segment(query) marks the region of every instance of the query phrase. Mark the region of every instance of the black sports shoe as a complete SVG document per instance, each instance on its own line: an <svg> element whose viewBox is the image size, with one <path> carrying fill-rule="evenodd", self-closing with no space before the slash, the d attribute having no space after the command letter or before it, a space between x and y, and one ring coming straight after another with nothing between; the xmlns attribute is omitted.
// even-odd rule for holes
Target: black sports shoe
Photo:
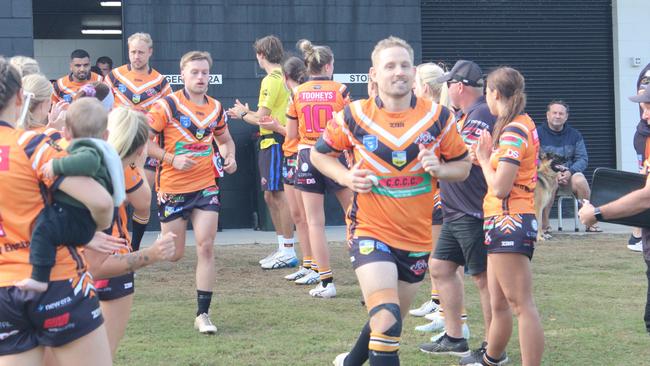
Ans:
<svg viewBox="0 0 650 366"><path fill-rule="evenodd" d="M451 341L447 333L433 342L420 345L419 349L423 352L427 353L443 355L444 354L448 355L452 355L460 357L464 357L470 355L469 347L465 339L455 342Z"/></svg>
<svg viewBox="0 0 650 366"><path fill-rule="evenodd" d="M469 365L483 365L483 356L487 349L487 342L483 341L480 347L472 352L469 356L464 357L459 360L459 365L471 366ZM506 352L503 352L496 366L502 366L509 362L509 358L507 356Z"/></svg>

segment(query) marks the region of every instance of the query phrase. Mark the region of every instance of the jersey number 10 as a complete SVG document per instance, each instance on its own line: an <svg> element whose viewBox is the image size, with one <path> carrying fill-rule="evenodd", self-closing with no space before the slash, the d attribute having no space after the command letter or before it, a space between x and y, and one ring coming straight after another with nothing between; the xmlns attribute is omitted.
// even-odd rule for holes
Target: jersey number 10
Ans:
<svg viewBox="0 0 650 366"><path fill-rule="evenodd" d="M305 105L301 110L303 114L305 122L306 132L311 133L315 132L317 133L321 133L325 130L326 124L332 117L333 113L333 106L325 104L318 105ZM321 119L322 114L324 114L324 120Z"/></svg>

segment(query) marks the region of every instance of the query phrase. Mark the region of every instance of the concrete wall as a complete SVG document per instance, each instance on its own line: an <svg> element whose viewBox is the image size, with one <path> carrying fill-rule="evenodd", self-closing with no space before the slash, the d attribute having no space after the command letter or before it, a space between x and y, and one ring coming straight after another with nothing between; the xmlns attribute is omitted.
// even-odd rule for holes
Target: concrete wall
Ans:
<svg viewBox="0 0 650 366"><path fill-rule="evenodd" d="M0 55L8 57L18 55L33 56L33 27L32 2L27 0L0 0Z"/></svg>
<svg viewBox="0 0 650 366"><path fill-rule="evenodd" d="M650 2L646 0L614 0L613 5L614 68L615 80L616 124L617 168L629 171L637 171L637 158L632 144L632 140L639 118L638 105L629 101L627 97L636 94L636 83L639 73L650 61L650 33L648 29L650 14ZM632 63L632 58L640 58L640 64L636 67Z"/></svg>
<svg viewBox="0 0 650 366"><path fill-rule="evenodd" d="M50 79L56 79L69 72L70 56L71 52L76 49L84 49L90 54L91 62L91 66L95 64L96 59L102 56L110 56L116 66L122 65L122 40L99 40L77 39L36 39L33 41L34 47L34 57L39 62L42 72Z"/></svg>

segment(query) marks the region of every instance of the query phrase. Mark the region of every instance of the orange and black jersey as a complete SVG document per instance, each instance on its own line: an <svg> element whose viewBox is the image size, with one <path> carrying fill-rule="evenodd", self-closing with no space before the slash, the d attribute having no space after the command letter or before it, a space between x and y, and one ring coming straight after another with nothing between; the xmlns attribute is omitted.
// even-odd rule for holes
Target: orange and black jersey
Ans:
<svg viewBox="0 0 650 366"><path fill-rule="evenodd" d="M539 140L535 124L527 114L517 116L512 122L505 125L499 138L498 148L492 153L490 161L491 167L496 170L500 162L513 164L519 167L513 186L508 196L502 200L496 197L492 188L488 186L488 190L483 203L484 217L517 214L535 213L534 200L534 195L537 179L538 156L540 147Z"/></svg>
<svg viewBox="0 0 650 366"><path fill-rule="evenodd" d="M127 203L125 202L118 208L116 210L112 227L106 230L105 233L118 238L122 238L127 241L127 245L117 253L124 254L132 252L131 243L131 239L127 226L128 222ZM133 166L128 166L124 169L125 187L127 195L134 192L143 185L143 180L139 170Z"/></svg>
<svg viewBox="0 0 650 366"><path fill-rule="evenodd" d="M81 87L89 83L102 81L102 76L91 71L88 80L80 82L75 82L71 74L69 74L60 78L53 84L54 90L52 97L52 103L55 104L60 101L64 100L69 103L71 103L74 97Z"/></svg>
<svg viewBox="0 0 650 366"><path fill-rule="evenodd" d="M362 194L355 193L353 203L347 213L350 237L371 237L389 244L395 248L411 251L430 252L432 237L431 226L437 180L425 171L417 158L420 144L430 149L442 160L448 162L464 159L467 155L467 149L456 129L454 116L446 107L412 96L410 108L401 112L390 112L383 108L382 100L378 98L356 101L349 104L328 123L327 128L315 146L317 151L334 155L346 150L352 150L355 162L364 159L360 169L370 169L378 179L378 184L372 187L371 192Z"/></svg>
<svg viewBox="0 0 650 366"><path fill-rule="evenodd" d="M313 77L308 81L294 88L292 92L292 97L287 108L287 118L298 120L299 144L299 148L307 148L314 145L325 129L328 121L332 118L333 114L342 110L349 102L349 93L345 85L332 80L326 77Z"/></svg>
<svg viewBox="0 0 650 366"><path fill-rule="evenodd" d="M29 256L31 233L35 220L45 205L48 190L56 188L63 179L49 180L42 176L40 169L45 163L53 158L65 156L66 152L46 135L34 132L15 129L7 123L0 120L0 287L12 286L15 282L30 276L32 266L29 262ZM85 269L84 261L75 247L59 246L56 253L56 262L52 270L51 279L53 281L75 278Z"/></svg>
<svg viewBox="0 0 650 366"><path fill-rule="evenodd" d="M160 192L169 193L189 193L198 191L214 185L212 139L227 131L226 116L220 102L213 98L205 95L205 103L201 105L193 104L186 93L185 88L167 96L156 102L148 113L150 126L158 136L160 146L167 152L175 155L190 154L197 163L194 167L186 171L175 170L172 165L162 162L158 168L156 183Z"/></svg>
<svg viewBox="0 0 650 366"><path fill-rule="evenodd" d="M111 71L105 79L105 83L110 87L115 97L114 107L121 106L131 107L145 112L149 110L154 103L161 98L171 94L172 90L166 78L153 68L149 68L148 72L143 74L132 70L130 64L126 64Z"/></svg>

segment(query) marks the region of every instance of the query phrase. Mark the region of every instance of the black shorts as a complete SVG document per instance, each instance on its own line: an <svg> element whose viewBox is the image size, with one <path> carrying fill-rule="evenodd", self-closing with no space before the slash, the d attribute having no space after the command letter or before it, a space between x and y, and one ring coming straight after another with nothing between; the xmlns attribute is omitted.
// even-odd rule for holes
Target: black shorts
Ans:
<svg viewBox="0 0 650 366"><path fill-rule="evenodd" d="M48 290L44 293L38 293L31 291L23 291L13 286L0 288L0 355L18 354L40 346L56 347L65 345L82 337L101 326L103 320L99 302L92 284L92 277L86 273L76 279L49 282Z"/></svg>
<svg viewBox="0 0 650 366"><path fill-rule="evenodd" d="M334 194L345 187L340 185L330 178L325 176L312 165L310 158L311 149L307 148L305 149L301 149L298 154L298 167L295 176L295 185L296 189L306 192L323 194L327 191ZM341 154L339 157L339 161L342 165L347 166L346 163L345 155Z"/></svg>
<svg viewBox="0 0 650 366"><path fill-rule="evenodd" d="M144 169L150 170L155 172L160 163L159 160L156 159L151 157L146 157L144 165Z"/></svg>
<svg viewBox="0 0 650 366"><path fill-rule="evenodd" d="M95 288L100 301L108 301L118 299L130 295L134 293L134 274L133 272L108 279L103 279L95 280L94 283Z"/></svg>
<svg viewBox="0 0 650 366"><path fill-rule="evenodd" d="M534 214L514 214L510 215L496 216L487 217L484 221L485 243L488 253L517 253L525 255L532 259L537 235L538 225Z"/></svg>
<svg viewBox="0 0 650 366"><path fill-rule="evenodd" d="M443 223L433 256L435 259L449 261L453 262L461 266L465 266L466 273L470 275L477 275L486 271L487 267L487 249L484 242L483 220L467 215L465 215L453 221Z"/></svg>
<svg viewBox="0 0 650 366"><path fill-rule="evenodd" d="M283 191L282 172L283 153L280 144L276 143L265 149L260 149L258 155L258 169L259 167L261 189L264 191Z"/></svg>
<svg viewBox="0 0 650 366"><path fill-rule="evenodd" d="M220 212L219 188L215 185L195 192L174 194L158 192L158 216L160 222L169 222L179 218L188 219L194 209L198 209L206 211Z"/></svg>
<svg viewBox="0 0 650 366"><path fill-rule="evenodd" d="M294 155L284 157L283 160L282 168L283 184L293 186L295 181L295 174L297 166L297 154L292 154Z"/></svg>
<svg viewBox="0 0 650 366"><path fill-rule="evenodd" d="M427 271L430 252L411 252L390 247L390 245L368 237L360 237L352 240L349 251L350 259L355 270L359 267L365 264L377 262L390 262L396 265L398 273L398 280L410 283L417 283L423 280Z"/></svg>
<svg viewBox="0 0 650 366"><path fill-rule="evenodd" d="M434 208L432 220L432 224L435 225L442 225L443 223L443 215L440 194L439 190L435 193L434 198Z"/></svg>

